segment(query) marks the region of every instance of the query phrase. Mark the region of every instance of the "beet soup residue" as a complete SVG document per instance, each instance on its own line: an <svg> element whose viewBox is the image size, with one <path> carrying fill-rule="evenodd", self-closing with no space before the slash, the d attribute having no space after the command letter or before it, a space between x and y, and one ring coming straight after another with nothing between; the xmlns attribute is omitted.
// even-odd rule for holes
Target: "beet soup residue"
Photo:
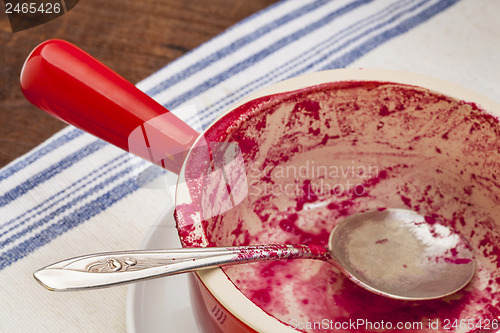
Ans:
<svg viewBox="0 0 500 333"><path fill-rule="evenodd" d="M225 273L242 293L269 314L296 329L311 332L353 332L353 327L342 323L367 323L356 327L357 332L399 331L417 332L421 331L444 332L488 331L498 318L500 297L500 223L498 211L500 204L500 127L498 120L476 106L416 87L385 82L346 82L321 85L294 92L264 97L238 108L211 127L205 136L206 142L232 142L239 146L245 169L228 167L220 178L200 177L202 165L208 166L196 154L189 156L185 177L191 180L190 191L194 204L179 206L176 213L181 236L187 236L196 229L196 212L201 212L206 237L183 237L185 246L218 246L262 244L301 244L326 246L330 232L345 216L370 209L409 208L428 217L428 222L440 221L467 239L476 256L477 270L472 282L458 293L439 300L413 302L388 299L371 293L353 284L329 263L312 260L296 260L238 265L224 268ZM225 185L228 180L241 185L229 188ZM460 320L476 325L460 328ZM229 159L220 165L230 165ZM218 170L212 165L207 170Z"/></svg>

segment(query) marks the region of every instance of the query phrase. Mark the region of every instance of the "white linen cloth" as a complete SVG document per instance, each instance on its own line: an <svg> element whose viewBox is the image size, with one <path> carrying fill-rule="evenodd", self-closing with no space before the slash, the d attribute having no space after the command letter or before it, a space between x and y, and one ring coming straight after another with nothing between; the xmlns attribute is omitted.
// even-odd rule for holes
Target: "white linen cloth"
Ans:
<svg viewBox="0 0 500 333"><path fill-rule="evenodd" d="M136 85L199 130L205 127L219 114L246 95L272 83L308 72L345 67L371 67L397 69L427 74L460 84L500 102L500 19L500 0L318 0L312 1L290 0L280 2L246 19L140 82ZM32 271L63 258L94 252L138 248L147 232L164 209L173 203L170 186L141 186L141 180L147 173L140 173L149 164L72 127L68 127L35 149L0 170L0 293L2 308L0 312L0 332L126 332L125 307L127 286L101 290L69 293L52 293L45 290L32 278ZM147 169L157 175L164 172L154 167ZM167 185L176 177L169 174Z"/></svg>

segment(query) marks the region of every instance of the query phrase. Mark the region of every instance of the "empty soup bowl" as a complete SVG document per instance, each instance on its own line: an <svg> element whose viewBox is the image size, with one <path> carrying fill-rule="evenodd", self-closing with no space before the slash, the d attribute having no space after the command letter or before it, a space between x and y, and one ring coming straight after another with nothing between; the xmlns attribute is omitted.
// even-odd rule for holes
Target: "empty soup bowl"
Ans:
<svg viewBox="0 0 500 333"><path fill-rule="evenodd" d="M497 328L499 293L498 253L499 216L496 212L500 198L499 173L500 157L499 108L496 103L465 89L436 79L407 73L367 69L361 70L340 70L311 74L279 84L262 92L264 96L243 104L217 120L204 134L205 142L232 142L239 152L215 158L225 179L238 179L228 191L224 183L207 179L189 184L190 179L201 179L202 164L195 154L188 156L182 175L188 182L179 184L176 217L183 246L219 246L265 244L299 244L327 245L330 231L346 217L364 211L391 208L411 209L425 216L426 224L444 224L468 241L476 256L477 268L471 283L458 293L436 300L415 302L388 299L371 293L352 283L334 267L322 261L302 260L246 264L197 273L202 298L215 325L227 332L236 331L233 322L247 324L243 331L293 332L355 331L462 332ZM237 159L242 167L223 168ZM402 243L400 251L410 250L411 244ZM378 262L382 271L388 256ZM189 197L185 204L180 198ZM385 245L381 236L380 247Z"/></svg>

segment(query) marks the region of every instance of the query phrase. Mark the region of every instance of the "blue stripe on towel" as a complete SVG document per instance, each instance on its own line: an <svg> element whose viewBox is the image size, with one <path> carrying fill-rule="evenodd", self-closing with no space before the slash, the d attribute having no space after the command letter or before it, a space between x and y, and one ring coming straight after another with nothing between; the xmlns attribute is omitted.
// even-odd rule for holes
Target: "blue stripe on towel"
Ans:
<svg viewBox="0 0 500 333"><path fill-rule="evenodd" d="M10 249L4 252L0 256L0 270L6 267L42 246L76 226L84 222L105 210L112 205L138 189L133 177L129 177L107 192L101 195L87 204L77 209L48 226L37 234L32 236ZM10 238L0 243L1 248L9 244L25 235L35 228L40 227L53 221L55 217L71 209L78 202L90 196L100 187L105 186L118 180L129 173L130 169L126 169L109 178L90 190L62 206L56 211L43 218L32 225L28 228L14 235ZM159 170L155 173L150 173L151 180L158 176L162 172Z"/></svg>
<svg viewBox="0 0 500 333"><path fill-rule="evenodd" d="M274 43L272 47L266 48L239 62L230 68L222 72L199 84L195 87L164 104L171 108L176 108L186 101L195 97L207 90L217 85L241 71L250 67L256 63L259 62L293 42L310 34L341 16L350 12L361 6L374 0L357 0L326 15L320 19L303 28L284 37Z"/></svg>
<svg viewBox="0 0 500 333"><path fill-rule="evenodd" d="M40 149L29 154L17 161L5 168L0 171L0 181L8 178L12 175L18 172L45 155L67 143L80 136L85 132L78 129L74 128L67 133L51 142L45 145Z"/></svg>
<svg viewBox="0 0 500 333"><path fill-rule="evenodd" d="M280 17L273 21L259 28L250 34L245 35L232 43L224 47L201 59L187 68L163 81L153 88L146 91L147 94L153 96L189 77L213 63L219 61L245 46L246 45L256 40L277 28L314 10L320 7L331 0L321 0L319 1L309 2L305 5L290 12L290 13ZM239 25L248 20L250 21L265 11L277 8L272 6L250 17L229 29L227 31L233 30ZM277 5L284 4L285 2L275 4ZM168 105L170 108L174 108L175 106Z"/></svg>
<svg viewBox="0 0 500 333"><path fill-rule="evenodd" d="M376 26L382 28L393 22L403 14L409 13L429 2L429 0L422 1L408 8L404 7L413 4L414 0L405 2L403 1L397 2L387 7L382 11L377 13L342 30L327 40L322 42L314 48L305 52L263 76L247 84L221 99L205 110L201 111L199 117L204 128L212 121L214 113L216 115L223 109L235 103L260 87L276 81L287 79L310 71L311 68L327 60L345 47L356 41L361 36L365 36L367 32L376 30L370 29L366 31L362 29L370 24L379 20L384 22ZM327 54L315 60L312 60L320 51L329 50ZM351 38L347 43L342 40L357 34L357 36ZM301 65L310 61L306 68ZM336 47L330 51L330 47ZM341 46L336 45L342 42Z"/></svg>
<svg viewBox="0 0 500 333"><path fill-rule="evenodd" d="M128 179L117 186L111 191L100 196L84 206L77 209L67 216L62 218L37 234L25 240L16 246L1 254L0 259L0 270L22 258L36 249L48 243L60 235L100 213L135 190L133 180ZM34 226L42 225L48 223L51 219L51 214L43 219L37 222ZM70 202L60 208L58 213L70 209L74 202ZM122 174L120 174L112 178L116 178ZM23 236L18 234L16 238ZM80 197L74 200L81 200Z"/></svg>
<svg viewBox="0 0 500 333"><path fill-rule="evenodd" d="M101 149L106 146L106 142L98 140L69 155L55 164L39 172L31 178L27 180L10 190L0 197L0 208L15 200L42 183L47 181L69 167L73 165L87 156Z"/></svg>
<svg viewBox="0 0 500 333"><path fill-rule="evenodd" d="M78 192L84 189L111 172L119 165L127 161L128 153L123 153L123 154L103 165L101 165L67 187L51 196L39 204L20 215L8 221L0 226L0 239L6 234L22 226L31 220L41 216L45 212L53 207L61 201L63 201L74 193Z"/></svg>
<svg viewBox="0 0 500 333"><path fill-rule="evenodd" d="M461 0L441 0L441 1L419 13L419 14L404 21L400 24L378 35L337 59L336 59L324 67L324 70L328 69L341 68L346 66L358 59L362 55L366 54L377 47L393 38L402 34L408 31L431 18L442 11L459 2Z"/></svg>

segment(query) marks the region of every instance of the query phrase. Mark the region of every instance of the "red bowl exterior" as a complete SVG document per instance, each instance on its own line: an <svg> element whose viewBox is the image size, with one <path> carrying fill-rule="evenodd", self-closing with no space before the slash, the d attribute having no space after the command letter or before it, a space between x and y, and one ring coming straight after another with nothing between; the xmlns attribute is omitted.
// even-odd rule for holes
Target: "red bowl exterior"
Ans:
<svg viewBox="0 0 500 333"><path fill-rule="evenodd" d="M199 320L203 325L203 330L207 333L255 333L257 332L244 323L224 307L210 292L200 279L196 273L190 273L191 300L196 314Z"/></svg>

